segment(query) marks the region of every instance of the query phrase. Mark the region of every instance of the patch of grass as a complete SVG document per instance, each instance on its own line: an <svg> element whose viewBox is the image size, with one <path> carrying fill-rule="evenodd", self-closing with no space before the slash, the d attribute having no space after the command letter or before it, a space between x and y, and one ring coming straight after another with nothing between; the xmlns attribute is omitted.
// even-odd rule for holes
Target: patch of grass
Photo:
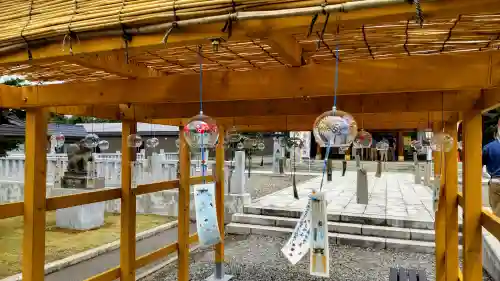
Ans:
<svg viewBox="0 0 500 281"><path fill-rule="evenodd" d="M71 230L58 228L56 224L55 212L47 212L46 221L46 234L45 261L46 263L64 258L74 254L100 246L104 244L112 242L120 238L120 214L105 213L105 224L101 227L97 229L82 231ZM17 273L21 271L23 228L23 217L18 217L0 220L0 279ZM176 219L175 217L169 217L154 215L141 215L137 214L136 225L136 229L137 233L147 230Z"/></svg>

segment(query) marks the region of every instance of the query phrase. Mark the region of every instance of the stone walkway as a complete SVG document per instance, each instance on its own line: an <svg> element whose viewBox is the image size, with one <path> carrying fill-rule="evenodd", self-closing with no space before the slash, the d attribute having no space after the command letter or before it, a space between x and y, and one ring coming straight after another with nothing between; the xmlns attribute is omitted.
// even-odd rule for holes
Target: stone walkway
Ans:
<svg viewBox="0 0 500 281"><path fill-rule="evenodd" d="M383 173L381 178L376 178L373 173L368 173L369 197L368 205L356 204L356 172L348 171L343 178L339 171L333 171L333 177L334 181L330 182L325 181L323 186L328 202L328 215L342 215L365 216L373 218L434 222L434 213L432 209L432 195L430 189L422 185L413 184L413 175L408 173ZM293 189L290 187L263 197L252 203L251 207L285 209L293 211L303 210L308 201L308 196L313 189L319 189L321 177L317 177L313 179L298 185L299 200L293 199Z"/></svg>

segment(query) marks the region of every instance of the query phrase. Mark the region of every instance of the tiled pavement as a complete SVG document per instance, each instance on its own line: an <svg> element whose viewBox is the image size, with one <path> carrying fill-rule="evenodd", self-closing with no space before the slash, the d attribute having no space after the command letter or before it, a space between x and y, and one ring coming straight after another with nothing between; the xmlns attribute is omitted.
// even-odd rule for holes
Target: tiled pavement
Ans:
<svg viewBox="0 0 500 281"><path fill-rule="evenodd" d="M413 174L389 172L383 173L381 178L376 178L373 173L368 173L369 200L367 205L356 203L356 172L348 171L343 178L338 170L333 172L333 181L329 182L325 179L323 187L328 201L328 215L363 216L378 218L433 222L435 217L432 208L432 195L429 188L419 184L414 184ZM303 209L307 203L309 195L313 189L319 190L321 177L317 177L311 180L298 185L299 200L293 199L292 186L260 198L249 207L285 209L291 211L298 211Z"/></svg>

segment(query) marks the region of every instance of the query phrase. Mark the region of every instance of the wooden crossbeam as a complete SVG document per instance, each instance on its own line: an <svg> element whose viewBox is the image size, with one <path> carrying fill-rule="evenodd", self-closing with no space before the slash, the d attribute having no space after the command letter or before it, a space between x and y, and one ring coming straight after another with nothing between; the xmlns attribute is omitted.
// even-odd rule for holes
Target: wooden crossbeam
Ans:
<svg viewBox="0 0 500 281"><path fill-rule="evenodd" d="M215 118L217 124L227 127L235 126L238 131L306 131L311 130L314 122L318 115L300 115L278 116L258 116ZM403 130L424 129L432 125L431 123L437 121L441 121L443 116L441 112L431 114L420 112L422 113L396 113L358 114L352 114L358 124L358 128L363 128L367 130L381 130L392 129ZM172 119L155 119L152 123L177 126L185 125L188 122L189 118L176 118ZM452 113L445 113L443 118L448 119Z"/></svg>
<svg viewBox="0 0 500 281"><path fill-rule="evenodd" d="M64 50L61 47L62 38L56 42L37 48L32 45L30 49L33 61L44 59L55 60L63 60L68 57L85 53L94 53L118 50L124 50L125 46L121 35L86 40L80 35L80 43L72 45L72 54L68 49ZM249 34L256 29L279 33L306 33L311 21L311 16L297 16L286 18L273 18L262 20L251 20L234 22L232 30L232 40L247 39ZM364 24L387 22L405 21L413 18L415 14L415 9L412 5L400 4L382 8L353 11L341 15L342 25L347 28L357 28ZM421 4L427 19L438 18L455 17L459 14L485 12L485 11L493 13L500 10L500 3L495 0L457 0L453 1L426 1ZM224 37L228 35L221 31L221 23L213 23L184 28L176 30L169 35L168 46L181 46L207 42L208 38L219 37ZM155 34L136 35L128 45L128 51L131 56L135 53L153 49L166 48L162 41L165 32ZM0 64L15 63L23 62L28 60L27 52L23 49L9 55L0 57ZM316 23L315 29L321 29L324 23L325 17L320 17ZM338 22L331 20L328 25L330 29L335 27Z"/></svg>
<svg viewBox="0 0 500 281"><path fill-rule="evenodd" d="M279 53L280 57L284 59L285 62L295 67L304 65L305 63L302 57L302 48L298 42L297 42L293 36L284 34L271 34L265 42L270 45L273 51Z"/></svg>
<svg viewBox="0 0 500 281"><path fill-rule="evenodd" d="M481 98L480 90L463 92L459 91L400 93L377 94L367 95L343 95L338 97L337 104L338 109L352 113L416 112L463 111L472 109L477 100ZM332 108L333 102L333 97L313 97L309 98L273 99L268 100L236 101L207 102L202 106L205 114L215 117L269 116L319 114ZM167 104L127 106L121 107L121 117L126 118L134 118L142 120L165 118L189 118L199 111L199 103Z"/></svg>
<svg viewBox="0 0 500 281"><path fill-rule="evenodd" d="M67 58L67 61L70 61L87 68L91 68L124 77L131 78L139 78L156 77L165 76L165 74L156 70L130 60L127 60L122 52L113 51L105 54L95 54L85 55L83 54Z"/></svg>
<svg viewBox="0 0 500 281"><path fill-rule="evenodd" d="M341 64L339 70L339 82L338 94L396 93L407 92L477 89L493 87L492 78L500 74L499 70L490 66L490 61L500 55L500 52L480 52L464 55L414 56L405 58L369 61L347 62ZM199 102L199 75L174 75L165 77L61 84L24 87L20 89L9 87L0 87L0 107L60 106L65 105L95 105L140 103ZM335 72L335 65L309 65L304 67L240 72L208 72L204 74L203 93L203 101L228 101L333 96L333 79Z"/></svg>

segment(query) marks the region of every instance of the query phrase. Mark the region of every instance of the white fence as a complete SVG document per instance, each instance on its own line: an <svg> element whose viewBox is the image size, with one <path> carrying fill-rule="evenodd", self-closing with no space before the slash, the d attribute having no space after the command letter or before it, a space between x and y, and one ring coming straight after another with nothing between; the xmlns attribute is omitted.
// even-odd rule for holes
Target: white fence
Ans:
<svg viewBox="0 0 500 281"><path fill-rule="evenodd" d="M172 180L177 178L178 157L178 153L163 153L155 154L147 158L143 153L137 153L137 159L133 165L133 185ZM11 154L6 157L0 158L0 204L19 201L23 201L24 189L24 174L25 154ZM106 188L119 188L121 180L121 157L120 153L101 153L99 154L94 154L94 160L93 164L89 165L88 172L95 176L104 178ZM171 191L163 191L139 196L137 200L137 211L140 213L154 213L170 215L176 215L177 211L177 191L173 190ZM47 154L47 198L52 196L52 189L56 183L60 180L67 168L68 159L66 154ZM106 210L112 212L119 212L120 208L118 199L106 203ZM191 160L191 175L194 176L200 175L200 161ZM208 169L211 174L211 168L215 161L207 161Z"/></svg>

